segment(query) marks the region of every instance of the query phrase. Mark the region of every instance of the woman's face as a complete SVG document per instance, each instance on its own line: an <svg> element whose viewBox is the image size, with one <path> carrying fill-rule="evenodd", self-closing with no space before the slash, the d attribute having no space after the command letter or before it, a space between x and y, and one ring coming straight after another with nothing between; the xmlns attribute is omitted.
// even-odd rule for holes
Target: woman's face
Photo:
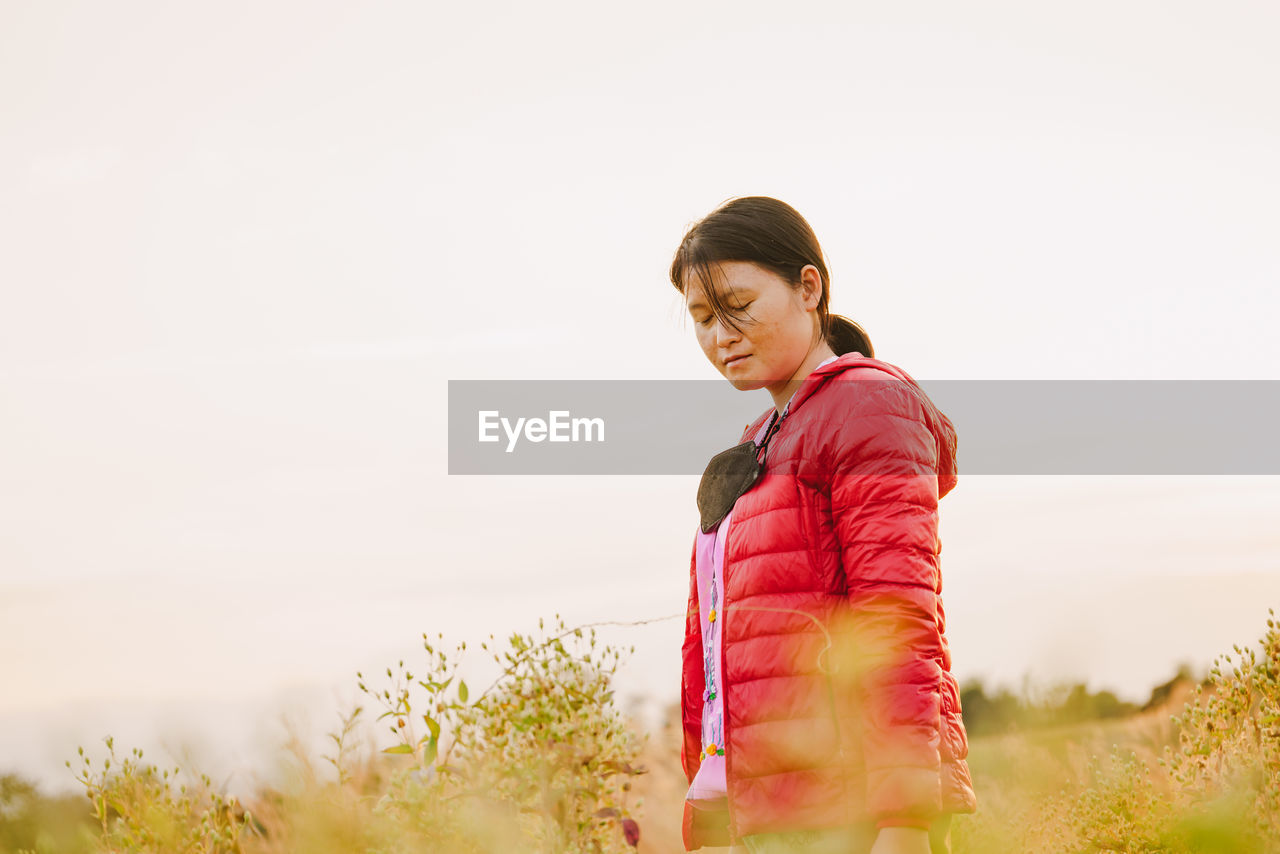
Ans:
<svg viewBox="0 0 1280 854"><path fill-rule="evenodd" d="M686 304L694 323L697 340L706 357L739 391L784 385L795 376L813 349L817 328L816 309L821 291L821 278L816 267L808 264L800 273L804 287L794 288L778 275L751 262L721 262L715 282L726 306L734 309L733 318L740 328L736 330L715 316L706 302L698 276L691 273L686 279Z"/></svg>

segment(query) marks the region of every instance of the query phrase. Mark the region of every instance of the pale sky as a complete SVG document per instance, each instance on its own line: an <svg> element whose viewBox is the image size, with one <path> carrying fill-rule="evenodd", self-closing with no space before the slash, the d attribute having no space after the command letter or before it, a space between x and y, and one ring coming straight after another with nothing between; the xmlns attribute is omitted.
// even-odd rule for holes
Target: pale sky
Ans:
<svg viewBox="0 0 1280 854"><path fill-rule="evenodd" d="M920 379L1280 379L1279 292L1280 9L1269 3L1118 2L1065 4L674 3L426 4L4 2L0 7L0 728L0 767L65 784L62 760L110 732L128 744L190 739L242 778L273 741L272 714L303 705L319 733L354 694L354 672L413 658L423 631L460 639L529 630L558 611L573 622L646 620L684 611L697 477L451 477L446 474L445 390L448 379L714 378L665 273L686 226L733 195L770 194L792 203L813 225L831 262L833 309L859 320L883 357ZM957 675L998 681L1080 679L1140 700L1183 659L1199 664L1261 635L1268 605L1280 606L1280 479L1273 477L1028 478L965 475L960 424L961 484L942 504L944 600ZM654 707L677 698L680 620L601 631L606 639L638 647L619 684Z"/></svg>

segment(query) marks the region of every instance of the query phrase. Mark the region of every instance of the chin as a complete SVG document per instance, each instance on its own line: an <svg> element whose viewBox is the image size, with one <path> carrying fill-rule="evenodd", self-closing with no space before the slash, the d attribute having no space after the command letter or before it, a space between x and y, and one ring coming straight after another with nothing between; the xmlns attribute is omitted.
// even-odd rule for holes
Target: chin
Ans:
<svg viewBox="0 0 1280 854"><path fill-rule="evenodd" d="M744 377L736 377L732 378L727 378L734 388L741 391L750 391L759 389L764 387L768 384L763 380Z"/></svg>

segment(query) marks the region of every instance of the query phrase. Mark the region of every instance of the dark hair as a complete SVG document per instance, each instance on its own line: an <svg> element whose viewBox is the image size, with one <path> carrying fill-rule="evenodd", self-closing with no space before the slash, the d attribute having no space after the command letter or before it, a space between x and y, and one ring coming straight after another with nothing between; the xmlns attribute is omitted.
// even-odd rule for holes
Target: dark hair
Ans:
<svg viewBox="0 0 1280 854"><path fill-rule="evenodd" d="M751 196L731 199L696 223L687 231L676 252L670 270L670 280L680 294L685 294L685 276L690 269L696 272L712 312L725 323L739 330L731 309L714 286L711 268L723 262L749 262L775 273L794 287L800 287L800 272L806 264L815 266L820 273L822 285L817 309L822 337L837 355L855 351L869 357L875 356L869 338L859 325L850 319L829 313L829 275L818 240L806 220L792 206L771 197Z"/></svg>

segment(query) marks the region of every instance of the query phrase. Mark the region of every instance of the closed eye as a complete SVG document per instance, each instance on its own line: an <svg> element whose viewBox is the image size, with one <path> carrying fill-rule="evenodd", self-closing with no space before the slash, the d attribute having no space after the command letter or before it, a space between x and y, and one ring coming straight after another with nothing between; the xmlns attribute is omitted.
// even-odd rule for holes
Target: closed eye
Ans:
<svg viewBox="0 0 1280 854"><path fill-rule="evenodd" d="M741 305L730 307L726 310L729 315L737 317L745 313L746 309L755 301L751 300ZM704 327L709 326L715 315L710 314L705 317L695 321L697 325Z"/></svg>

